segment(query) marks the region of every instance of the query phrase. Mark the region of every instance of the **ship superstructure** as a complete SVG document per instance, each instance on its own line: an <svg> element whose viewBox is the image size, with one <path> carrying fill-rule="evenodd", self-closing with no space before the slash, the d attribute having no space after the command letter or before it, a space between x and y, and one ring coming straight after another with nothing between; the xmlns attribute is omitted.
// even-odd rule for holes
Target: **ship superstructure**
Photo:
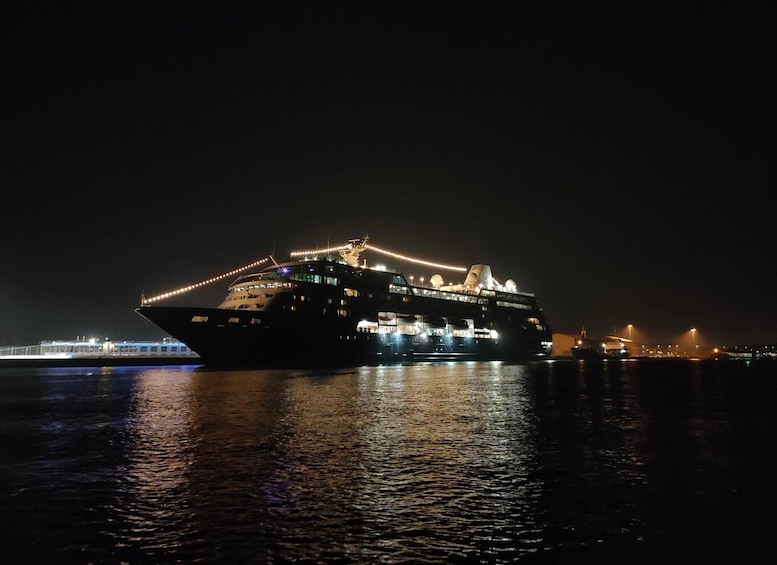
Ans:
<svg viewBox="0 0 777 565"><path fill-rule="evenodd" d="M362 237L339 248L293 253L289 261L238 277L229 285L227 295L217 308L173 307L143 305L136 311L197 352L208 365L273 366L363 364L440 360L497 360L520 361L549 356L552 344L552 333L533 294L519 291L513 282L498 283L487 264L478 264L466 269L433 263L423 264L465 272L464 282L447 285L438 273L426 281L409 279L399 272L369 267L360 258L365 250L379 250ZM419 262L411 258L387 252L397 258Z"/></svg>

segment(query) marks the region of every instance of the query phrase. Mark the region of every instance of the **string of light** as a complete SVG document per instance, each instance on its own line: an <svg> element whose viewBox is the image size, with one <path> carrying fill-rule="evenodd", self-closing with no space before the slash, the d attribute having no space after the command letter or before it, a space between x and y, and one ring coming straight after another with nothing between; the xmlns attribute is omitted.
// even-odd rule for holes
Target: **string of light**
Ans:
<svg viewBox="0 0 777 565"><path fill-rule="evenodd" d="M237 274L248 269L253 268L270 260L270 257L266 257L252 263L200 282L155 296L142 299L142 304L145 305L174 296L179 295Z"/></svg>
<svg viewBox="0 0 777 565"><path fill-rule="evenodd" d="M399 254L368 244L364 244L364 249L369 249L378 253L411 263L422 265L435 268L460 272L467 272L467 268L463 267L441 264L427 261ZM309 256L324 253L330 253L347 249L352 246L344 245L322 249L317 249L291 252L290 257Z"/></svg>
<svg viewBox="0 0 777 565"><path fill-rule="evenodd" d="M238 268L200 282L154 296L148 298L142 297L142 304L145 305L179 295L234 275L246 270L260 265L270 260L272 257L266 257L259 260ZM365 244L363 248L400 260L429 267L460 272L466 272L467 268L431 262L399 254L377 247L373 245ZM290 252L290 256L295 257L313 255L323 253L330 253L347 249L351 246L347 244L339 246L322 249Z"/></svg>
<svg viewBox="0 0 777 565"><path fill-rule="evenodd" d="M324 253L330 253L343 250L349 248L349 245L341 245L341 246L322 249L309 250L303 251L295 251L290 253L290 257L297 257L301 256L314 255Z"/></svg>
<svg viewBox="0 0 777 565"><path fill-rule="evenodd" d="M430 267L460 272L466 272L467 268L436 263L435 263L413 258L388 251L366 243L365 248L401 260Z"/></svg>

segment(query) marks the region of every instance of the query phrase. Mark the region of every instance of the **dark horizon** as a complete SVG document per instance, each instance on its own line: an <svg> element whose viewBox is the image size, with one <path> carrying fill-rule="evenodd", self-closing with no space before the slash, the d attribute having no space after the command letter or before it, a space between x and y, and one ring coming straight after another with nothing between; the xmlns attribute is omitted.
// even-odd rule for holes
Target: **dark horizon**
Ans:
<svg viewBox="0 0 777 565"><path fill-rule="evenodd" d="M125 9L100 4L13 6L2 24L7 99L2 140L3 192L0 222L4 252L0 274L0 345L24 345L85 335L119 340L152 337L157 330L133 311L141 297L201 281L264 256L368 235L377 246L453 264L489 263L498 278L513 278L521 289L534 292L554 332L603 334L630 324L663 343L696 327L698 336L716 345L776 342L777 330L772 224L775 207L774 33L776 7L732 2L709 6L667 5L563 8L480 7L458 2L440 4L265 2L219 8L194 3ZM227 283L202 298L219 303Z"/></svg>

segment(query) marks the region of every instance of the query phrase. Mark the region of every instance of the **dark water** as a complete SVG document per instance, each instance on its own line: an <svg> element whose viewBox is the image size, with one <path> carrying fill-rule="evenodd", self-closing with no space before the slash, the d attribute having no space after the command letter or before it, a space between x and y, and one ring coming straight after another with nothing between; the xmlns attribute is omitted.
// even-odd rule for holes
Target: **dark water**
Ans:
<svg viewBox="0 0 777 565"><path fill-rule="evenodd" d="M669 558L695 563L751 562L763 550L771 551L775 520L777 429L774 410L777 370L775 365L681 361L585 363L567 361L512 365L485 363L376 367L329 371L213 371L192 367L4 370L0 372L0 524L5 562L54 563L650 563Z"/></svg>

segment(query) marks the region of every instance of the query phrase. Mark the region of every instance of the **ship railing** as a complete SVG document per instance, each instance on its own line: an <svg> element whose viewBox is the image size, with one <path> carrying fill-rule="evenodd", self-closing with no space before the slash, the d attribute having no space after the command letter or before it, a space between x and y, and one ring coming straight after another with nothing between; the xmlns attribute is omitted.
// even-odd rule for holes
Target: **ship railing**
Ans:
<svg viewBox="0 0 777 565"><path fill-rule="evenodd" d="M417 296L422 296L446 300L471 303L478 303L478 296L473 294L463 294L418 287L412 287L413 294Z"/></svg>
<svg viewBox="0 0 777 565"><path fill-rule="evenodd" d="M0 357L36 356L41 355L41 348L40 343L36 345L18 346L8 346L0 347Z"/></svg>

